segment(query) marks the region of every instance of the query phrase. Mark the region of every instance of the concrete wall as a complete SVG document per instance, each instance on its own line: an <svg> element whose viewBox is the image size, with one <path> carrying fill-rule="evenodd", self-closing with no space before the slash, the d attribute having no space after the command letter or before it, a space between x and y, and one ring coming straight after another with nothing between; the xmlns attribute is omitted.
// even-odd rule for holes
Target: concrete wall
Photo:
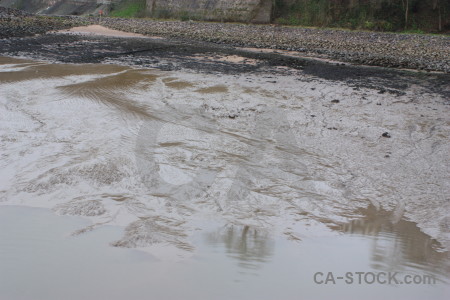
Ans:
<svg viewBox="0 0 450 300"><path fill-rule="evenodd" d="M147 9L149 14L159 17L183 17L195 19L221 21L233 21L259 23L269 23L271 18L272 6L272 0L147 0Z"/></svg>
<svg viewBox="0 0 450 300"><path fill-rule="evenodd" d="M101 5L103 1L95 0L0 0L0 6L15 8L21 9L31 13L41 14L60 15L73 15L96 14L99 9L103 9L104 10L108 9L108 5Z"/></svg>
<svg viewBox="0 0 450 300"><path fill-rule="evenodd" d="M229 21L259 23L270 23L271 17L273 0L146 0L147 14L152 16L165 18L172 17L186 19L220 21ZM104 11L108 11L108 7L99 7L106 2L110 2L103 0L0 0L0 6L18 8L33 13L60 15L71 15L96 14L100 8ZM131 2L135 0L113 0L111 2Z"/></svg>

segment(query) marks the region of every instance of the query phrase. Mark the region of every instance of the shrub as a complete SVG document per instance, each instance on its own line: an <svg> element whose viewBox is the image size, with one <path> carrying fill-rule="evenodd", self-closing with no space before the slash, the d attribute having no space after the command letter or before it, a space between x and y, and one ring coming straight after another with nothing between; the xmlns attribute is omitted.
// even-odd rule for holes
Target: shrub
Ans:
<svg viewBox="0 0 450 300"><path fill-rule="evenodd" d="M134 0L132 1L126 1L114 6L110 14L110 16L115 17L122 17L126 18L135 17L141 17L145 16L146 6L146 0Z"/></svg>
<svg viewBox="0 0 450 300"><path fill-rule="evenodd" d="M190 14L186 11L184 11L180 13L180 20L183 21L189 21L191 19Z"/></svg>

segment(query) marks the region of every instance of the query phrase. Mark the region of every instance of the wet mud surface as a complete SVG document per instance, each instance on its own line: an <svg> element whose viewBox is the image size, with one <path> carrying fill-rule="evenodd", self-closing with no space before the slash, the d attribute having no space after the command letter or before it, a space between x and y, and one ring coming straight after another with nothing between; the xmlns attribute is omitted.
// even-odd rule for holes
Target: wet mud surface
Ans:
<svg viewBox="0 0 450 300"><path fill-rule="evenodd" d="M238 48L230 46L204 42L195 42L181 39L173 40L154 38L112 37L81 34L62 34L58 33L32 37L20 38L13 38L0 40L0 51L1 55L23 56L52 61L68 63L116 63L140 67L149 67L167 71L186 70L191 70L204 73L227 74L255 73L284 74L304 74L323 79L341 82L345 83L356 88L365 87L370 87L381 93L387 92L395 95L402 94L409 86L419 84L437 93L450 97L450 89L448 85L450 74L405 72L377 67L364 67L334 62L329 62L268 52L252 51L246 48ZM233 61L233 57L243 58L237 60Z"/></svg>
<svg viewBox="0 0 450 300"><path fill-rule="evenodd" d="M337 237L354 234L374 237L373 262L380 270L394 263L386 257L394 257L398 266L413 266L446 278L449 270L450 214L450 96L449 75L410 72L336 64L209 44L146 38L123 38L59 34L0 40L0 53L31 59L0 58L0 136L1 140L0 203L51 208L57 214L87 217L93 223L74 232L78 235L97 230L107 224L124 226L123 237L110 242L115 247L144 249L153 254L160 246L177 256L185 256L196 251L195 233L207 231L211 243L223 245L244 264L267 259L272 253L271 237L281 237L295 245L314 237Z"/></svg>

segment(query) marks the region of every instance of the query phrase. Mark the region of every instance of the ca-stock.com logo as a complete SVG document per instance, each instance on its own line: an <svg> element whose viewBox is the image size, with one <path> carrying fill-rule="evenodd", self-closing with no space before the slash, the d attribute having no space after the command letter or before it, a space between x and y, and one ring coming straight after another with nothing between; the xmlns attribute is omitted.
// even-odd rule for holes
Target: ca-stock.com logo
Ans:
<svg viewBox="0 0 450 300"><path fill-rule="evenodd" d="M342 274L331 272L316 272L313 276L313 283L320 285L335 285L340 283L348 285L356 284L357 285L371 285L375 284L384 285L434 285L438 282L435 276L427 274L403 274L399 272L363 272L359 271L357 272L346 272Z"/></svg>

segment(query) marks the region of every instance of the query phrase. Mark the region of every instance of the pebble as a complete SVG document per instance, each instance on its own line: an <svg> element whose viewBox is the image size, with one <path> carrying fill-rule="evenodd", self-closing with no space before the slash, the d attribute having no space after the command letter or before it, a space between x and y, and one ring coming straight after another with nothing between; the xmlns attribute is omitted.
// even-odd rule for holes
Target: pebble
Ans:
<svg viewBox="0 0 450 300"><path fill-rule="evenodd" d="M348 30L293 27L252 25L245 24L201 22L163 21L147 19L108 18L101 19L101 25L114 29L154 36L182 39L188 41L199 41L219 43L233 46L263 48L298 51L308 55L359 64L399 68L405 68L450 73L450 37L443 35L398 34L392 33L353 31ZM0 39L15 36L24 36L81 25L98 24L99 19L95 17L87 17L67 16L58 18L35 16L19 11L0 7Z"/></svg>

